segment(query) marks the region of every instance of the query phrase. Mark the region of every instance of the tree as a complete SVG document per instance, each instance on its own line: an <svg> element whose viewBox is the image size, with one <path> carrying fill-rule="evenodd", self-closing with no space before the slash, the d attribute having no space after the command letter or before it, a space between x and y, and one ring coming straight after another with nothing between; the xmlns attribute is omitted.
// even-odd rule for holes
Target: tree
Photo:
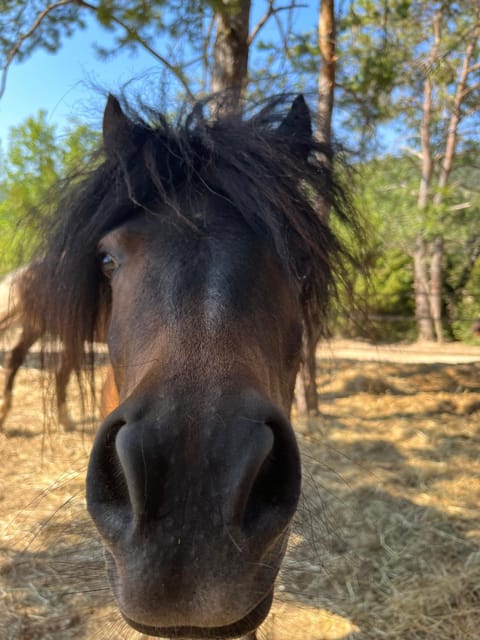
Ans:
<svg viewBox="0 0 480 640"><path fill-rule="evenodd" d="M54 125L48 123L46 112L41 110L36 117L31 117L11 131L0 177L0 239L0 273L6 272L29 259L36 232L37 226L52 197L52 189L64 177L75 172L78 166L82 166L95 147L98 139L97 135L86 125L79 124L71 128L61 136ZM19 225L28 215L29 225ZM16 230L22 226L21 236Z"/></svg>
<svg viewBox="0 0 480 640"><path fill-rule="evenodd" d="M441 233L443 244L442 284L441 289L443 329L450 338L464 338L480 308L471 293L477 290L471 276L479 262L480 244L478 221L480 214L480 193L479 189L480 169L471 152L464 150L458 153L451 177L454 187L449 194L444 216L440 220L433 210L431 220L417 207L418 189L418 159L406 151L402 156L391 155L374 159L357 166L359 176L357 192L358 207L365 211L371 228L368 250L370 277L373 293L361 277L357 281L358 294L369 290L367 312L375 318L371 325L348 328L355 335L383 340L415 337L415 299L413 293L414 264L411 258L411 248L421 233Z"/></svg>
<svg viewBox="0 0 480 640"><path fill-rule="evenodd" d="M215 6L216 36L213 51L212 88L213 93L229 90L229 98L225 107L231 111L236 111L240 108L241 100L247 86L249 50L249 28L251 4L250 0L220 0Z"/></svg>
<svg viewBox="0 0 480 640"><path fill-rule="evenodd" d="M478 44L480 33L480 10L477 5L467 14L473 19L471 24L465 23L463 15L460 19L453 6L439 4L427 18L431 23L431 35L425 65L423 86L422 118L420 123L421 157L421 174L417 203L420 210L426 212L430 207L439 218L442 214L441 206L447 195L447 188L456 157L462 120L466 119L479 111L480 83L478 83L480 63L473 60ZM426 340L443 340L442 317L442 259L444 251L444 238L440 231L430 242L430 279L428 273L427 241L424 233L417 237L413 253L415 280L416 311L419 337ZM436 112L441 106L443 113L443 130L439 135L436 131L440 120ZM449 52L448 65L445 65L445 51ZM472 94L477 98L477 104L471 102Z"/></svg>
<svg viewBox="0 0 480 640"><path fill-rule="evenodd" d="M324 143L331 144L332 138L332 122L334 102L336 63L336 48L335 9L333 0L321 0L318 21L318 48L320 55L320 63L318 71L317 128L316 135ZM316 363L316 349L321 333L321 327L314 323L309 326L304 326L302 352L302 360L296 386L296 402L299 413L305 415L315 415L319 413L316 377L317 370ZM329 211L322 211L322 214L328 222Z"/></svg>
<svg viewBox="0 0 480 640"><path fill-rule="evenodd" d="M86 28L89 20L94 19L110 32L113 39L113 46L96 46L100 56L110 56L121 50L135 50L141 48L146 51L175 78L183 97L191 100L203 92L230 90L231 108L235 108L247 85L247 79L254 75L254 68L265 67L266 59L261 46L256 49L255 66L252 62L251 50L267 23L272 22L282 43L290 37L292 17L297 11L310 11L308 6L296 4L296 0L282 4L277 0L264 0L264 10L258 7L253 11L251 0L159 0L137 2L134 6L127 0L99 0L92 2L81 0L32 0L27 4L21 0L9 0L8 6L0 17L0 55L3 60L0 82L0 98L5 90L8 71L14 60L22 61L40 48L53 52L57 52L63 41L77 30ZM269 79L272 94L272 73ZM283 62L275 62L274 68Z"/></svg>
<svg viewBox="0 0 480 640"><path fill-rule="evenodd" d="M480 74L479 49L480 9L478 3L471 0L451 3L434 0L415 2L408 0L361 0L350 4L340 26L341 37L337 39L340 61L338 80L338 101L351 119L352 114L363 114L367 128L361 131L364 152L376 148L372 143L372 132L385 132L384 124L388 123L391 131L401 131L403 148L396 151L408 152L417 164L416 202L411 205L409 224L417 232L411 236L409 250L414 266L414 286L418 335L422 339L442 339L445 304L442 274L449 231L456 223L459 211L473 218L477 211L463 196L461 186L452 180L455 166L469 145L479 146L475 135L479 125L480 103ZM474 235L467 240L473 251L464 267L474 266L477 243ZM405 192L405 201L411 201L411 184Z"/></svg>
<svg viewBox="0 0 480 640"><path fill-rule="evenodd" d="M330 145L332 136L332 120L333 114L337 58L336 53L336 40L335 7L333 0L321 0L318 23L318 46L320 54L320 66L318 74L318 97L317 104L318 136Z"/></svg>

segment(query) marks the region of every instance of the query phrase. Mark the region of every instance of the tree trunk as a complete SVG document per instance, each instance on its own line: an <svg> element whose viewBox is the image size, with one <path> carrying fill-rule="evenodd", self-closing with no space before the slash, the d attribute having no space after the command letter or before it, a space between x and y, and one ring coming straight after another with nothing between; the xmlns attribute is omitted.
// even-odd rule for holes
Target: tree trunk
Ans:
<svg viewBox="0 0 480 640"><path fill-rule="evenodd" d="M442 202L445 188L452 170L455 156L459 124L461 119L461 107L466 95L466 84L470 70L470 63L476 47L479 32L478 25L472 33L471 39L468 43L456 86L453 104L449 120L445 146L445 151L438 181L438 188L433 198L433 204L438 207ZM443 238L438 237L434 242L430 266L430 311L437 342L443 342L442 312L442 271L441 266L444 248ZM440 33L441 15L434 23L435 45L432 51L433 58L437 55ZM424 110L428 105L429 119L431 112L431 84L428 77L425 82L425 86L430 85L430 95L428 101L425 93ZM419 194L419 206L427 207L427 200L428 192L423 193L422 184ZM422 122L422 150L423 148L423 130L424 122ZM431 176L431 158L430 160L430 180Z"/></svg>
<svg viewBox="0 0 480 640"><path fill-rule="evenodd" d="M442 343L443 339L442 314L442 271L441 266L442 262L444 245L443 238L439 237L434 241L430 267L430 309L437 342Z"/></svg>
<svg viewBox="0 0 480 640"><path fill-rule="evenodd" d="M295 389L295 397L297 412L300 416L314 416L319 415L318 400L319 401L316 380L316 349L319 338L317 327L307 327L304 322L302 341L302 357L299 371L297 377Z"/></svg>
<svg viewBox="0 0 480 640"><path fill-rule="evenodd" d="M418 337L420 340L433 341L434 337L429 298L427 273L426 264L426 257L425 242L422 237L417 238L415 249L413 253L414 271L415 310L418 332Z"/></svg>
<svg viewBox="0 0 480 640"><path fill-rule="evenodd" d="M434 14L433 23L434 41L427 59L427 67L425 71L424 88L422 108L422 118L420 126L421 156L422 160L421 175L418 197L418 207L423 210L428 206L429 194L432 179L433 165L431 143L431 125L433 102L433 86L431 76L431 71L438 57L438 52L440 44L441 32L441 28L443 16L441 10Z"/></svg>
<svg viewBox="0 0 480 640"><path fill-rule="evenodd" d="M479 26L473 31L471 39L467 46L460 73L456 87L454 101L449 121L447 137L445 147L445 151L438 182L438 190L434 198L434 204L439 205L443 197L443 191L447 184L452 169L455 156L458 132L458 128L461 118L461 108L464 100L469 91L466 91L466 85L468 76L471 70L470 65L473 56L477 45Z"/></svg>
<svg viewBox="0 0 480 640"><path fill-rule="evenodd" d="M428 205L428 199L433 167L430 139L430 129L432 106L432 86L430 78L427 76L424 83L424 95L422 107L422 119L420 127L421 151L421 177L418 196L418 207L421 209L426 209Z"/></svg>
<svg viewBox="0 0 480 640"><path fill-rule="evenodd" d="M434 41L428 56L425 74L422 108L422 119L420 125L421 163L421 176L418 194L417 205L420 211L426 210L429 205L431 184L433 172L433 164L431 138L431 128L433 105L433 86L430 73L438 57L441 34L441 30L443 15L441 9L434 14L433 25ZM418 236L413 254L414 270L415 312L417 325L418 339L432 341L434 337L433 326L430 303L429 281L427 275L425 239Z"/></svg>
<svg viewBox="0 0 480 640"><path fill-rule="evenodd" d="M334 0L322 0L320 4L320 9L318 27L318 41L321 58L321 64L318 79L318 135L321 140L327 143L331 142L331 127L334 102L335 73L336 69L336 54L334 4Z"/></svg>
<svg viewBox="0 0 480 640"><path fill-rule="evenodd" d="M216 15L216 36L213 53L213 64L211 88L213 93L224 93L225 95L219 103L219 110L223 113L229 113L241 111L241 100L247 84L249 48L249 27L251 0L221 0L212 4Z"/></svg>
<svg viewBox="0 0 480 640"><path fill-rule="evenodd" d="M336 65L334 0L321 0L318 25L318 42L321 55L321 63L318 78L318 88L317 115L318 129L316 134L319 140L327 144L331 143L332 131L332 117L334 102L335 76ZM316 382L316 350L319 332L317 327L305 327L302 349L302 361L299 372L296 390L297 409L300 414L319 415L318 401L318 394ZM321 215L328 225L329 213L322 204Z"/></svg>

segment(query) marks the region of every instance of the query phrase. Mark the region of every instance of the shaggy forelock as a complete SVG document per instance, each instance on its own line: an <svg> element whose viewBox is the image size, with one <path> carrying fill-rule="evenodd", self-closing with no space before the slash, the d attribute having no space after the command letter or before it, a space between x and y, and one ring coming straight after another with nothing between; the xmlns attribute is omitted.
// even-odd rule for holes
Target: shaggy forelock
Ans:
<svg viewBox="0 0 480 640"><path fill-rule="evenodd" d="M199 225L180 204L210 191L225 198L239 217L257 233L269 238L290 276L298 282L305 321L321 323L335 286L335 274L342 270L342 248L326 222L328 216L336 215L345 221L349 208L346 196L333 177L333 149L316 141L312 135L299 132L294 138L280 127L286 101L277 98L249 119L233 116L206 119L199 104L177 125L172 125L161 115L149 111L143 118L129 110L131 127L116 139L110 140L103 161L82 178L70 185L54 214L48 221L47 242L39 249L41 254L25 283L24 296L28 302L28 320L61 338L73 366L78 370L85 362L85 344L93 341L101 310L110 295L98 269L96 253L98 243L105 233L143 211L154 211L163 202L186 228Z"/></svg>

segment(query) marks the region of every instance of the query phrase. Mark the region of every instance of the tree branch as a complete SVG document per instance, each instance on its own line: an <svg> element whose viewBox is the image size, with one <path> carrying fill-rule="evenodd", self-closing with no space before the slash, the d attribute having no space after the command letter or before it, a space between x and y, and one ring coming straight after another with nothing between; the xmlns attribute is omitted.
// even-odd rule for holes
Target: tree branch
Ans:
<svg viewBox="0 0 480 640"><path fill-rule="evenodd" d="M463 90L463 91L461 94L461 98L462 100L467 96L473 92L480 88L480 82L479 82L475 84Z"/></svg>
<svg viewBox="0 0 480 640"><path fill-rule="evenodd" d="M0 80L0 100L5 91L8 71L10 66L20 50L23 43L31 37L42 22L50 13L62 6L70 5L75 5L98 14L98 6L82 0L60 0L51 4L38 14L28 31L21 35L8 53L6 60L2 68ZM151 47L139 34L120 19L112 15L111 20L114 24L122 28L128 35L131 39L140 45L157 60L163 64L178 80L184 89L189 101L194 103L194 97L186 78L183 72L178 66L171 63L163 56Z"/></svg>
<svg viewBox="0 0 480 640"><path fill-rule="evenodd" d="M412 148L408 146L402 146L401 145L400 150L405 152L418 159L418 160L422 160L422 153L417 150Z"/></svg>
<svg viewBox="0 0 480 640"><path fill-rule="evenodd" d="M477 43L478 35L480 27L478 27L473 31L471 39L467 45L455 90L454 101L448 125L448 129L445 147L445 153L438 180L438 190L434 198L434 204L438 206L441 202L443 189L446 187L452 169L456 151L457 137L459 124L463 114L461 110L462 104L465 96L470 92L466 86L469 72L468 71Z"/></svg>
<svg viewBox="0 0 480 640"><path fill-rule="evenodd" d="M2 68L0 83L0 100L5 91L8 71L11 64L18 53L22 45L35 31L46 17L53 11L59 7L74 3L76 0L58 0L60 1L48 5L44 10L39 13L28 31L20 36L7 55L5 63Z"/></svg>
<svg viewBox="0 0 480 640"><path fill-rule="evenodd" d="M421 176L418 193L417 205L420 210L425 210L428 205L429 196L433 172L432 141L432 133L431 129L433 106L433 84L430 72L438 60L438 54L441 42L442 24L444 16L442 10L438 10L433 17L432 21L433 41L428 56L427 60L423 91L422 116L420 124L421 160Z"/></svg>
<svg viewBox="0 0 480 640"><path fill-rule="evenodd" d="M276 12L274 15L276 24L277 26L278 32L282 41L283 47L285 54L286 58L289 59L291 58L291 55L288 49L288 35L283 29L283 27L281 21L278 16Z"/></svg>
<svg viewBox="0 0 480 640"><path fill-rule="evenodd" d="M130 38L140 44L144 49L165 66L168 70L172 72L179 81L184 89L186 93L188 100L193 103L195 99L184 74L180 68L176 65L171 64L167 59L155 50L134 30L118 18L112 15L110 21L124 29ZM83 7L95 12L98 12L98 7L83 0L73 0L74 3L81 7Z"/></svg>
<svg viewBox="0 0 480 640"><path fill-rule="evenodd" d="M259 32L274 12L274 4L275 0L269 0L268 5L268 9L253 29L248 39L248 44L251 45L254 40L257 36Z"/></svg>
<svg viewBox="0 0 480 640"><path fill-rule="evenodd" d="M203 91L206 92L208 91L208 80L209 58L209 52L211 45L212 40L212 36L214 32L215 22L215 16L213 13L208 24L206 36L203 40L202 49L203 72L202 85Z"/></svg>
<svg viewBox="0 0 480 640"><path fill-rule="evenodd" d="M466 110L462 110L461 115L463 119L469 118L472 115L480 111L480 103L479 103Z"/></svg>
<svg viewBox="0 0 480 640"><path fill-rule="evenodd" d="M269 0L268 9L252 30L248 40L249 47L253 42L270 17L278 14L283 11L290 11L293 9L304 8L308 8L309 4L296 4L294 1L292 4L278 7L274 7L275 0Z"/></svg>
<svg viewBox="0 0 480 640"><path fill-rule="evenodd" d="M480 62L470 66L467 70L467 72L468 74L480 69Z"/></svg>

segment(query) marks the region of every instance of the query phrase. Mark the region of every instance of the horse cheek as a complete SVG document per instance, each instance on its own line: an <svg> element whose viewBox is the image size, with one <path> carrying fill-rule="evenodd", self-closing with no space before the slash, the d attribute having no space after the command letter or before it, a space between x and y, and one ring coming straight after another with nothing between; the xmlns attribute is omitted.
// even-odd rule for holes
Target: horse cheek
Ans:
<svg viewBox="0 0 480 640"><path fill-rule="evenodd" d="M111 365L108 369L105 381L101 392L100 411L102 420L114 410L119 404L119 396L117 387L115 383L114 374Z"/></svg>

